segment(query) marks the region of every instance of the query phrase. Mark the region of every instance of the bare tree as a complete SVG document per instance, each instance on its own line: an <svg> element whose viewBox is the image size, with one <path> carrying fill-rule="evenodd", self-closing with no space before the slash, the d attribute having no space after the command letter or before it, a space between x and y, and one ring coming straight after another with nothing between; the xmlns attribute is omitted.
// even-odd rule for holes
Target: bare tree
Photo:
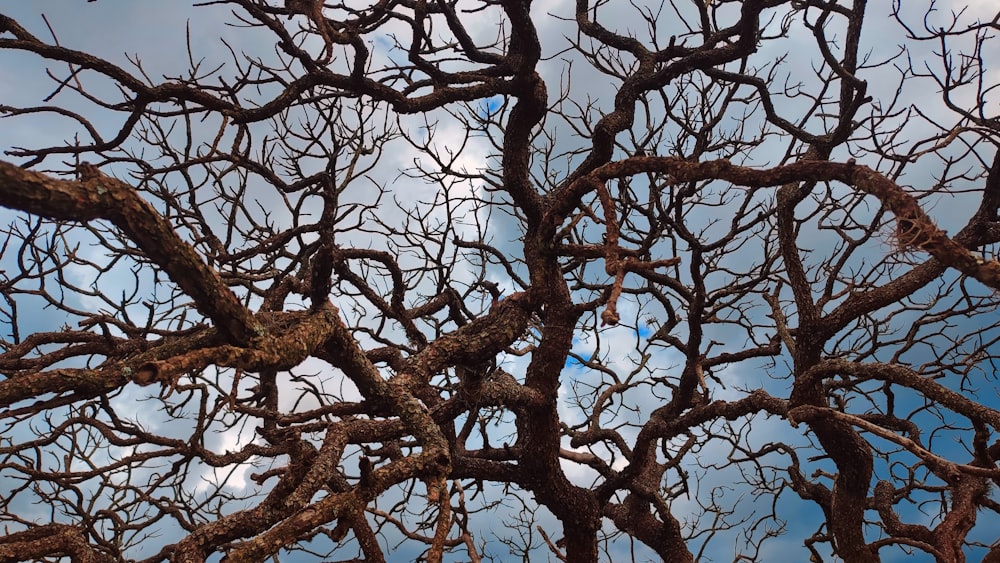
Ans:
<svg viewBox="0 0 1000 563"><path fill-rule="evenodd" d="M0 305L0 561L504 560L869 561L915 552L939 562L1000 559L998 400L1000 143L999 10L990 2L783 0L546 3L523 0L212 0L192 6L183 74L157 74L142 61L159 45L105 42L106 52L74 49L67 19L0 15L0 60L16 71L0 94L6 160L0 163L2 218ZM68 9L102 14L108 28L86 33L114 38L116 11L151 8L105 0ZM193 32L200 19L229 22L210 40Z"/></svg>

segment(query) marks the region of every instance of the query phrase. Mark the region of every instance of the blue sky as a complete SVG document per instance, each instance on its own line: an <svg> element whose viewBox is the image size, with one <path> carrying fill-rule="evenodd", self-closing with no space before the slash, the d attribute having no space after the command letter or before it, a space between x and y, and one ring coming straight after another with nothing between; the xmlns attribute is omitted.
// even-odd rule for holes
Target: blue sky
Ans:
<svg viewBox="0 0 1000 563"><path fill-rule="evenodd" d="M43 12L61 44L102 56L134 71L129 59L139 60L153 82L185 74L190 64L184 37L189 36L196 57L205 69L232 60L222 40L257 57L274 58L273 47L266 36L224 24L233 20L223 7L191 8L189 4L116 1L49 0L33 2L4 2L0 8L46 41L50 38ZM593 356L624 378L675 377L684 362L677 352L647 341L666 316L659 303L626 299L620 306L622 326L600 328L596 320L574 340L574 353L587 360ZM385 201L357 217L396 226L405 224L408 212L436 218L446 198L439 186L413 180L400 172L436 167L418 148L396 141L369 174L370 184L361 183L344 197L373 206L372 184L393 185L395 202ZM570 15L569 4L552 0L534 4L547 57L541 65L554 104L560 84L571 89L573 101L591 100L593 116L610 108L616 83L588 69L576 54L564 50L573 34L565 21L545 14ZM440 156L464 145L464 152L455 153L454 167L495 179L496 160L484 132L468 132L456 117L437 110L427 118L405 117L390 125L412 133ZM712 442L685 467L698 478L703 495L714 488L727 494L718 501L733 504L735 517L768 510L772 499L732 488L742 478L737 470L713 471L703 468L732 453L729 443ZM0 77L17 77L0 81L0 103L18 106L32 105L54 89L33 55L0 52ZM713 386L714 398L738 399L742 389L761 387L783 397L788 391L786 355L775 360L720 369L714 374L725 386ZM78 135L87 143L87 133L67 119L54 117L3 119L0 148L60 145ZM776 502L787 534L764 544L765 553L804 559L807 555L800 540L818 527L817 509L786 491ZM490 214L466 204L455 212L464 218L450 235L483 238L505 251L516 252L519 222L496 208ZM995 337L995 308L985 313L921 327L929 344L903 353L899 359L913 366L929 362L947 346L948 336L985 327ZM801 79L808 86L816 54L807 30L794 26L789 40L765 46L755 59L762 65L784 56L788 83ZM744 442L757 445L780 440L803 448L802 458L815 455L801 429L793 429L785 421L759 416L732 424L747 426ZM720 184L705 190L703 199L693 203L685 222L711 238L724 228L736 204L712 205L711 192L723 199L732 187ZM570 424L583 419L573 392L607 382L600 373L571 358L564 369L560 412ZM621 433L632 439L645 415L664 401L642 385L622 395L615 404ZM67 275L84 286L98 283L113 296L153 286L148 276L136 280L130 276L131 263L124 262L99 278L93 269L76 268ZM951 233L971 215L973 194L923 198L922 204ZM864 37L874 58L888 55L902 39L881 6L872 6L871 25ZM552 153L576 164L574 152L590 143L565 122L553 118L544 125ZM449 272L458 283L474 281L481 269L508 294L520 289L501 267L456 261ZM715 351L736 351L765 336L722 323L712 325L705 339L718 341ZM79 97L66 93L57 98L62 106L88 112L103 137L114 137L123 118L95 108ZM719 259L733 272L745 274L755 267L755 257L769 242L749 232L744 245ZM497 561L509 560L501 543L489 539L506 533L498 523L517 514L517 506L500 506L495 517L483 519L479 532ZM799 241L816 264L837 250L834 238L813 223L805 227ZM33 311L20 324L23 332L60 327L67 317L26 297L21 306ZM898 181L917 190L932 186L942 164L926 158L907 169ZM767 137L745 162L763 167L781 161L789 139L777 135ZM899 77L889 68L866 75L873 95L887 108L896 91ZM911 116L903 132L917 139L932 128L931 119L948 120L948 111L929 101L920 105L926 118ZM262 185L254 185L249 190L275 221L287 221L291 211ZM736 530L715 537L705 559L729 561L740 537ZM891 239L872 240L853 260L860 269L893 252ZM456 113L505 116L510 108L496 97L474 102ZM1000 409L992 372L970 376L984 403ZM956 437L942 435L933 442L935 452L963 462L968 458ZM606 25L643 33L642 25L622 11L605 9ZM220 428L216 448L235 447L253 438L251 432ZM358 231L341 239L356 245L392 249L392 243ZM75 230L68 239L99 262L102 258L91 236ZM904 100L922 100L931 86L918 79L899 92ZM585 467L567 463L566 472L576 483L589 485L595 474ZM455 194L477 194L488 200L484 182L462 182L452 185ZM133 414L147 425L165 424L170 420L138 405ZM356 398L357 391L330 372L326 382L345 398ZM112 93L110 84L86 72L79 79L99 93ZM500 364L520 379L526 359L509 355ZM905 331L916 313L894 316L885 327ZM656 248L665 257L678 253L687 261L690 249L665 243ZM920 398L900 392L896 409L918 409ZM784 98L782 109L793 115L808 103L804 98ZM64 172L71 164L56 156L38 168ZM219 124L210 120L192 127L202 136L210 139ZM694 518L705 496L677 503ZM745 303L749 318L767 315L764 302ZM759 115L743 121L731 117L730 128L753 130ZM919 44L911 55L932 61L933 44ZM537 517L549 531L559 529L551 515L541 508ZM707 280L718 289L733 283L733 276L719 274ZM650 104L650 120L661 118L666 106L655 98ZM71 303L82 308L100 307L94 300L72 294ZM883 560L930 560L885 550ZM626 559L633 546L615 541L615 559ZM761 206L771 205L772 192L762 192L750 198ZM953 286L947 307L964 302L960 287ZM343 307L344 315L364 324L364 311ZM121 399L138 402L145 392L129 388ZM164 523L159 541L168 541L178 531ZM485 35L496 31L486 17L475 30ZM226 486L247 487L243 469ZM969 285L992 308L990 295L974 282ZM971 160L958 145L943 154ZM969 9L989 14L989 4L978 0ZM670 15L663 16L661 35L672 32ZM819 460L802 468L830 470L830 464ZM937 416L930 408L920 419L933 426ZM649 193L638 178L633 187L641 198ZM635 548L637 561L652 558L641 546ZM15 268L10 254L0 259L3 269ZM0 208L0 220L4 225L15 214ZM592 224L585 237L601 237L600 228ZM875 208L859 206L855 211L870 218ZM497 426L498 435L512 432L509 422ZM663 154L669 154L670 135L663 135ZM813 117L809 125L821 130L823 118ZM538 543L535 553L540 561L548 552ZM683 268L677 271L684 284L692 281ZM399 551L394 557L408 559L414 551ZM143 309L138 296L132 309L139 315ZM949 374L948 385L960 386L957 376ZM905 517L920 520L919 506ZM444 242L446 256L460 254ZM686 330L682 322L675 333L683 339ZM322 366L304 366L301 371L321 370ZM889 361L880 354L864 360ZM389 42L384 38L377 45L388 50ZM391 533L385 533L386 543L395 543ZM775 455L775 467L787 463ZM539 186L546 181L539 167ZM51 65L58 75L67 69ZM867 327L851 327L861 335ZM579 289L580 300L591 295ZM982 524L982 531L1000 526ZM996 516L983 510L981 518Z"/></svg>

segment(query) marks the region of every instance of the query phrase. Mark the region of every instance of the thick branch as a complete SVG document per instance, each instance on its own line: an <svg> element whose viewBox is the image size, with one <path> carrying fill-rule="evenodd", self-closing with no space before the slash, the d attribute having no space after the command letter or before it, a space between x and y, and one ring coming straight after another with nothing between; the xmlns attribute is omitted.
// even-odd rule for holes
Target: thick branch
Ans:
<svg viewBox="0 0 1000 563"><path fill-rule="evenodd" d="M129 185L94 170L81 169L84 181L59 180L0 161L0 205L53 219L85 222L97 219L109 220L118 227L192 299L200 312L211 320L235 344L246 344L257 331L252 316L214 270L209 267L192 246L179 237L173 226L165 219Z"/></svg>

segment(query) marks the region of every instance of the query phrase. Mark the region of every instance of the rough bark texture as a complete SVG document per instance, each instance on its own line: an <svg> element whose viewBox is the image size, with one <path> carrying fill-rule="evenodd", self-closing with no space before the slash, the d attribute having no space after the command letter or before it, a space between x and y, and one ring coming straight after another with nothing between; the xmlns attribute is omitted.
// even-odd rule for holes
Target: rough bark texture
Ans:
<svg viewBox="0 0 1000 563"><path fill-rule="evenodd" d="M995 367L999 360L1000 116L988 69L1000 56L996 6L955 4L951 16L917 3L870 6L863 0L724 0L657 3L394 0L362 2L221 0L192 7L187 61L144 62L146 45L117 45L111 10L87 36L106 34L112 50L85 47L67 19L28 17L36 2L0 11L0 68L14 72L0 87L0 207L0 517L0 560L246 562L301 557L340 561L549 559L572 562L635 559L764 561L785 560L873 562L915 551L941 562L999 561L1000 422ZM113 6L98 0L73 8L81 19Z"/></svg>

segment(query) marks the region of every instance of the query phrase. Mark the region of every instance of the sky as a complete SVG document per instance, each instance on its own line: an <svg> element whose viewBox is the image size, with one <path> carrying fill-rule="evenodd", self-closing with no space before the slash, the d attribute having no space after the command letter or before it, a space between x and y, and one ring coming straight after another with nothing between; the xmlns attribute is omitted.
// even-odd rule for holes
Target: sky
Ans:
<svg viewBox="0 0 1000 563"><path fill-rule="evenodd" d="M266 37L229 24L234 20L227 9L217 6L193 8L188 2L41 0L30 2L0 0L0 12L14 18L46 41L54 34L60 44L95 54L134 70L136 61L153 82L186 74L191 60L184 44L189 40L194 59L205 68L232 63L227 45L256 57L273 58L273 47ZM399 173L417 167L435 168L425 152L395 138L370 172L371 185L361 182L345 196L349 201L378 208L373 214L387 225L406 223L406 213L443 214L441 188ZM571 15L572 4L564 1L548 0L532 5L544 48L541 70L550 86L550 101L554 102L560 85L572 92L574 101L585 98L593 104L587 109L596 116L611 106L615 84L590 72L567 47L575 35L565 18ZM621 305L623 325L579 334L573 351L581 358L597 357L620 373L630 373L641 356L637 343L651 331L643 319L663 316L655 304L628 301ZM457 118L437 111L425 122L420 117L404 118L396 124L446 156L451 147L466 146L452 166L473 171L496 169L488 138L469 135ZM904 120L904 136L920 138L937 123L954 119L936 103L929 80L916 80L899 87L899 71L884 67L868 75L871 94L886 108L897 97L900 109L913 102L925 112L920 117L903 113L892 119ZM4 52L0 54L0 104L31 106L54 89L31 55ZM64 117L5 118L0 129L0 149L60 145L87 133ZM794 25L788 40L767 46L756 56L761 65L785 56L783 71L793 78L810 76L815 54L808 31ZM764 544L768 553L805 555L798 538L816 528L816 509L785 494L778 500L789 534ZM504 250L515 247L519 233L516 221L499 213L486 217L483 210L466 207L454 211L465 218L453 234L477 239L483 227L489 240ZM79 266L66 274L82 287L97 283L110 294L150 289L152 279L133 279L126 263L105 274ZM901 40L899 28L886 16L887 5L873 5L864 38L874 60L894 52ZM764 366L740 365L720 374L728 385L716 397L736 399L741 388L787 386L787 382L766 375ZM746 442L759 444L775 440L806 446L807 438L781 421L760 416L733 424L747 424ZM583 389L595 375L578 361L566 364L559 413L569 425L583 418L573 400L574 389ZM969 200L960 195L951 198L923 200L933 217L951 233L973 211L963 203ZM61 106L88 112L104 139L115 136L122 119L65 92L58 97ZM703 491L715 487L728 495L719 502L736 502L739 491L726 491L725 485L739 478L735 473L691 467ZM249 487L250 466L227 473L194 475L192 490L211 490L211 483L224 480L227 487ZM545 123L557 153L567 154L588 144L566 123ZM628 15L627 2L608 4L600 14L606 26L641 34L647 31ZM907 169L899 182L919 190L933 184L939 165L926 159ZM781 161L789 141L778 136L767 138L748 163L763 166ZM280 222L290 220L291 209L260 188L261 214ZM65 324L66 316L42 310L21 325L24 333ZM216 448L229 451L254 438L251 429L235 428L219 433ZM623 397L623 403L645 414L660 402L639 388ZM764 240L750 241L726 263L738 272L753 266L745 257L767 244ZM734 350L746 344L747 335L722 327L707 336ZM668 374L684 360L666 348L649 348L659 368ZM717 441L696 456L705 465L731 454L728 444ZM342 242L378 248L388 243L361 231L344 233ZM833 250L833 241L819 231L804 237L817 257ZM488 268L487 276L508 294L520 288L501 268ZM714 211L707 204L691 213L688 221L711 232ZM474 281L480 272L475 264L460 264L450 271L457 283ZM589 484L595 475L588 469L567 462L566 474L578 484ZM706 557L720 561L733 560L732 544L717 540ZM357 397L356 390L332 373L323 380L345 398ZM451 195L485 194L485 186L470 182L457 182ZM987 0L970 1L967 16L990 15L995 9ZM934 64L934 43L915 45L910 55ZM373 184L393 185L395 202L374 200ZM169 420L143 410L138 401L135 415L151 426L167 424ZM472 32L484 38L496 33L495 22L484 16ZM766 510L769 500L740 497L741 510ZM110 85L86 73L79 78L98 92L111 93ZM65 171L71 164L56 156L37 167L49 171ZM503 367L512 373L524 372L525 358L505 357ZM667 37L676 21L667 12L659 20L661 38ZM97 262L102 256L85 237L76 242ZM200 135L210 138L220 123L208 122L195 126ZM536 516L547 529L557 529L551 515L541 509ZM102 308L99 301L82 295L78 304L82 308ZM124 400L141 401L144 391L132 388L122 394ZM318 362L297 367L298 374L323 372ZM928 349L911 351L913 364L936 352ZM924 2L907 3L919 25ZM803 98L788 98L783 108L793 114ZM697 513L696 498L675 510ZM968 319L970 326L995 322L988 316ZM947 332L956 328L943 323L923 330ZM491 544L496 560L509 560L497 544ZM5 224L16 214L0 208L0 223ZM482 537L503 536L503 530L483 529ZM362 317L365 311L343 307L344 315ZM500 111L497 99L478 107ZM892 323L903 327L909 318L901 314ZM635 426L621 430L627 438L635 437ZM506 515L516 513L517 506L497 509ZM638 423L622 409L622 422ZM652 557L638 546L637 560ZM9 256L0 260L3 268L12 268ZM993 60L1000 60L998 48L992 47ZM722 286L732 281L719 278L712 281ZM992 68L986 80L1000 78ZM819 116L809 125L823 127ZM654 104L651 119L662 109ZM163 539L176 531L164 528ZM614 543L615 549L627 549L624 543ZM545 552L543 547L535 552L540 559ZM943 10L933 17L947 18Z"/></svg>

